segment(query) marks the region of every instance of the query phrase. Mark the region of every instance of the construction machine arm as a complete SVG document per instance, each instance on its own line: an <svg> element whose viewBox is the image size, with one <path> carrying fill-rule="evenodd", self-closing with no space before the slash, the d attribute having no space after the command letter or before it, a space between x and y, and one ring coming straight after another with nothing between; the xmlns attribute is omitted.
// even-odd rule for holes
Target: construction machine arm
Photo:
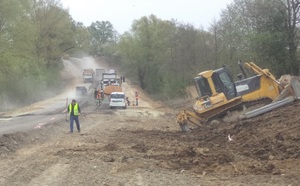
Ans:
<svg viewBox="0 0 300 186"><path fill-rule="evenodd" d="M270 73L268 69L262 69L252 62L248 62L250 63L244 63L244 66L251 70L256 74L260 74L264 75L272 80L282 88L283 88L279 81L277 81L274 75Z"/></svg>
<svg viewBox="0 0 300 186"><path fill-rule="evenodd" d="M244 68L243 68L241 60L240 62L239 60L238 64L242 73L245 79L246 77L247 79L247 75Z"/></svg>

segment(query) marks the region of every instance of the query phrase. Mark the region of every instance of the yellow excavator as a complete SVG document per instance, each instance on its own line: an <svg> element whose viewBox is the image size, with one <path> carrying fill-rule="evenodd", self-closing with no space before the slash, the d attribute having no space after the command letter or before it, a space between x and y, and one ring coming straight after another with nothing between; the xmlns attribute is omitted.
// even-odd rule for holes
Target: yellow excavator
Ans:
<svg viewBox="0 0 300 186"><path fill-rule="evenodd" d="M196 90L197 88L198 95L192 109L183 109L177 116L177 123L179 124L182 131L186 132L192 129L209 123L214 120L220 120L230 111L244 108L250 105L261 103L261 101L269 101L271 104L273 100L279 101L290 95L294 96L295 92L294 89L300 90L300 83L299 79L294 80L294 86L289 86L289 81L286 86L285 86L270 73L268 69L262 69L252 62L242 64L239 61L239 66L242 72L243 73L238 75L239 81L234 82L231 74L226 66L216 70L210 70L199 73L194 79ZM246 69L250 70L255 74L249 78L246 72ZM283 95L280 93L282 92L288 92ZM248 116L242 117L247 119Z"/></svg>

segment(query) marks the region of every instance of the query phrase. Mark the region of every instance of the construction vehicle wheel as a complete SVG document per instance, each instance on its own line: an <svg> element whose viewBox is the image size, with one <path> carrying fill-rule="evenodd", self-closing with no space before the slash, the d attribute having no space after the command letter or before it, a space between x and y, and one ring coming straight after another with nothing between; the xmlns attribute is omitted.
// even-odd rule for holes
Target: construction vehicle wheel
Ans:
<svg viewBox="0 0 300 186"><path fill-rule="evenodd" d="M190 130L190 129L187 124L179 124L182 131L185 132L189 132Z"/></svg>

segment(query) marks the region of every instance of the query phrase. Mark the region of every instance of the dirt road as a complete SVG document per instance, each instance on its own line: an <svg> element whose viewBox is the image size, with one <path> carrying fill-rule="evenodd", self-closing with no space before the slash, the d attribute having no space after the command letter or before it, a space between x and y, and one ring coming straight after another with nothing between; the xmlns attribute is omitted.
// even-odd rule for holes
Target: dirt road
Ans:
<svg viewBox="0 0 300 186"><path fill-rule="evenodd" d="M71 185L92 185L123 186L190 185L196 186L201 185L228 185L232 186L249 185L284 185L295 186L300 184L300 158L299 143L300 137L299 116L299 103L280 109L254 119L241 122L232 122L213 125L188 133L181 133L175 121L175 115L177 111L152 101L140 90L140 106L126 109L115 109L85 110L80 119L82 127L82 133L67 134L69 123L62 120L35 130L4 135L0 139L0 151L1 155L0 164L0 185L56 185L60 186ZM124 86L128 95L139 89L128 82ZM229 135L234 141L228 140Z"/></svg>

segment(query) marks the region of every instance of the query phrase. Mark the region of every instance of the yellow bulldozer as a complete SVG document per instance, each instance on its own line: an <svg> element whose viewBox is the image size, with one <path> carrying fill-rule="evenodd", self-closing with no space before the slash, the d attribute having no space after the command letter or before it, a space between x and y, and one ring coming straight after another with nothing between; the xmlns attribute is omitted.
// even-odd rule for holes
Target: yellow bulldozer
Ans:
<svg viewBox="0 0 300 186"><path fill-rule="evenodd" d="M240 117L242 119L252 117L263 113L275 108L291 102L300 98L300 81L297 77L285 78L291 76L283 76L282 81L277 80L269 71L268 69L262 69L252 62L242 64L239 61L239 65L242 72L243 73L238 75L239 81L234 82L231 74L226 66L216 70L210 70L199 73L194 79L196 90L197 88L198 95L192 109L183 109L177 116L177 123L179 124L182 131L186 132L196 127L208 124L215 120L221 120L228 112L239 109L245 109L246 107L254 105L263 101L267 101L271 105L259 111L255 111ZM254 75L249 77L247 70L253 71ZM284 98L291 96L291 97L287 102ZM274 106L273 101L280 103ZM279 102L284 99L283 103Z"/></svg>

